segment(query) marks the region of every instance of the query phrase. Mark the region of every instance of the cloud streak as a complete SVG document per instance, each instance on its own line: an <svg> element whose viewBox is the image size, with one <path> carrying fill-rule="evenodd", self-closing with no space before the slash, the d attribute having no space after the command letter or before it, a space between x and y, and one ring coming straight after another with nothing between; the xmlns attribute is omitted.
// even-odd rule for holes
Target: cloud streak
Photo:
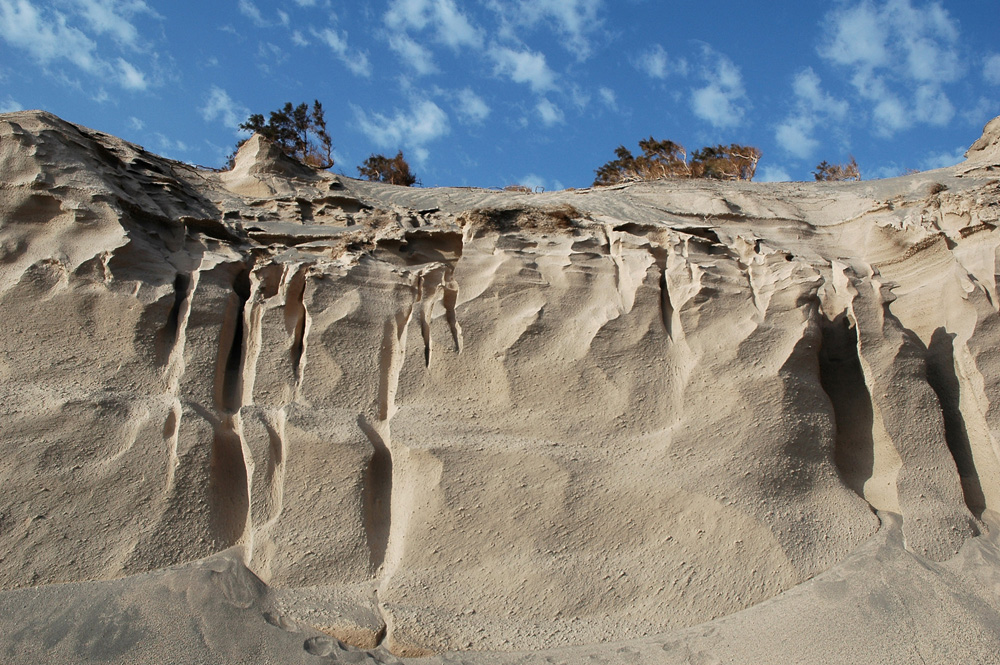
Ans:
<svg viewBox="0 0 1000 665"><path fill-rule="evenodd" d="M461 89L457 94L457 102L456 111L460 120L470 124L480 124L491 114L491 109L483 99L476 94L469 88Z"/></svg>
<svg viewBox="0 0 1000 665"><path fill-rule="evenodd" d="M422 100L412 102L408 111L397 110L390 116L378 113L367 113L359 107L352 106L360 130L381 148L398 149L401 145L412 151L418 162L425 162L429 155L426 145L448 134L450 130L450 126L447 114L431 100Z"/></svg>
<svg viewBox="0 0 1000 665"><path fill-rule="evenodd" d="M943 88L963 76L965 68L958 51L959 29L957 23L939 1L916 5L910 0L888 0L880 5L863 0L842 5L828 14L825 20L827 38L817 48L821 58L848 71L852 85L867 107L876 134L889 137L918 123L940 126L947 124L955 114L955 108Z"/></svg>
<svg viewBox="0 0 1000 665"><path fill-rule="evenodd" d="M703 56L706 62L701 71L701 77L706 84L701 87L693 89L691 95L691 107L694 114L716 128L734 128L742 123L747 107L747 100L740 70L729 58L705 46L703 50Z"/></svg>
<svg viewBox="0 0 1000 665"><path fill-rule="evenodd" d="M494 74L505 76L514 82L527 85L536 93L546 92L554 87L556 77L554 72L547 65L546 58L543 53L529 50L516 50L501 46L495 46L489 50L489 57L494 61Z"/></svg>
<svg viewBox="0 0 1000 665"><path fill-rule="evenodd" d="M654 45L633 59L633 65L641 72L654 79L665 79L673 73L686 75L688 71L688 62L682 58L673 61L659 43Z"/></svg>
<svg viewBox="0 0 1000 665"><path fill-rule="evenodd" d="M779 146L786 152L800 159L809 158L814 154L820 143L815 137L815 130L821 123L830 126L841 123L845 120L849 108L846 102L835 98L824 91L819 77L811 67L801 71L794 77L792 86L796 109L782 122L776 127L775 138Z"/></svg>
<svg viewBox="0 0 1000 665"><path fill-rule="evenodd" d="M66 60L87 73L96 74L104 67L96 53L97 44L80 30L68 24L67 16L56 11L43 14L29 0L0 0L0 36L11 45L26 52L41 64L46 65L58 60Z"/></svg>
<svg viewBox="0 0 1000 665"><path fill-rule="evenodd" d="M354 74L361 77L369 77L371 73L371 65L367 54L361 51L350 48L347 41L348 37L346 32L339 32L331 28L327 28L321 31L313 31L313 36L328 47L339 61L350 71Z"/></svg>
<svg viewBox="0 0 1000 665"><path fill-rule="evenodd" d="M468 17L460 11L453 0L393 0L384 17L385 24L391 29L400 30L429 31L435 41L456 50L462 47L476 47L482 44L482 30L472 24Z"/></svg>
<svg viewBox="0 0 1000 665"><path fill-rule="evenodd" d="M565 49L575 54L578 60L584 60L591 55L590 35L603 27L598 15L602 5L602 0L519 0L515 14L521 22L532 26L542 22L548 23L563 38L559 41Z"/></svg>
<svg viewBox="0 0 1000 665"><path fill-rule="evenodd" d="M45 68L65 61L88 75L115 81L125 90L138 91L148 89L149 83L145 74L131 62L119 57L108 60L99 55L99 43L73 22L86 27L96 36L109 35L119 44L138 51L140 38L137 29L126 17L139 13L152 13L145 3L138 0L125 1L103 0L78 0L71 6L79 12L73 17L60 11L41 8L29 0L0 0L0 37L11 46L20 50Z"/></svg>
<svg viewBox="0 0 1000 665"><path fill-rule="evenodd" d="M246 121L250 114L249 109L243 105L233 100L225 90L217 86L213 86L210 90L205 103L200 109L203 119L207 122L218 121L230 129L238 130L240 124Z"/></svg>

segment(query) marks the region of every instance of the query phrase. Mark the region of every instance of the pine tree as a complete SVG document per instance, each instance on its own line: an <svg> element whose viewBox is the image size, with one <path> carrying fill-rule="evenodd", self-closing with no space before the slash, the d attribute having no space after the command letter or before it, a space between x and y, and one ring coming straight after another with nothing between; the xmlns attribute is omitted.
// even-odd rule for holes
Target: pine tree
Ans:
<svg viewBox="0 0 1000 665"><path fill-rule="evenodd" d="M240 125L240 129L259 134L265 138L277 144L287 155L315 168L328 169L334 165L332 154L332 140L327 131L322 105L315 99L312 109L304 102L294 107L290 101L277 111L271 111L266 122L263 114L252 114L245 122ZM238 142L237 149L246 141Z"/></svg>

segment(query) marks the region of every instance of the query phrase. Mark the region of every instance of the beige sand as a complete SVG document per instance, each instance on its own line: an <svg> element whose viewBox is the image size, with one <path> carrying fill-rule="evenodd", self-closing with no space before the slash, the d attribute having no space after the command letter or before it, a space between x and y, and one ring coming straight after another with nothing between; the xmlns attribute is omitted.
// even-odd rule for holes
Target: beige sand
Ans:
<svg viewBox="0 0 1000 665"><path fill-rule="evenodd" d="M452 652L425 662L996 662L1000 646L1000 558L994 538L1000 501L1000 324L996 279L1000 216L1000 118L992 122L959 166L879 182L766 184L668 181L536 194L467 189L409 189L362 182L302 167L255 138L245 144L231 173L212 173L158 157L122 141L36 111L0 115L0 454L0 651L15 661L90 662L378 662Z"/></svg>

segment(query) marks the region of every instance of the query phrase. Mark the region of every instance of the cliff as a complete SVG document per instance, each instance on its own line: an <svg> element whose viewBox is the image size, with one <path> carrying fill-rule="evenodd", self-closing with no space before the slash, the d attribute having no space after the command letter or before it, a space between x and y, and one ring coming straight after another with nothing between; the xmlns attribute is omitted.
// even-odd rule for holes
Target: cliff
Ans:
<svg viewBox="0 0 1000 665"><path fill-rule="evenodd" d="M304 167L256 137L244 145L229 173L197 169L39 111L0 115L0 454L0 623L8 656L78 662L106 659L249 662L381 662L453 651L465 662L724 662L791 662L793 655L874 663L947 655L987 663L1000 645L1000 556L995 543L1000 505L1000 326L996 265L1000 234L1000 118L993 120L959 166L882 181L766 184L676 180L534 194L459 188L413 189L362 182Z"/></svg>

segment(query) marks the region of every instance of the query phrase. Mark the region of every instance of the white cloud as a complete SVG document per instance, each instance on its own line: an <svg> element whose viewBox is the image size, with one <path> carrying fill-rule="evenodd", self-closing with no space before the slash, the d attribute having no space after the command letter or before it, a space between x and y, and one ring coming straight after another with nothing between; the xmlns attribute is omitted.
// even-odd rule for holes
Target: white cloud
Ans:
<svg viewBox="0 0 1000 665"><path fill-rule="evenodd" d="M212 86L205 104L201 109L202 116L206 122L218 120L231 129L238 130L240 124L246 121L250 114L249 109L231 99L227 92L218 86Z"/></svg>
<svg viewBox="0 0 1000 665"><path fill-rule="evenodd" d="M846 101L836 99L822 90L820 78L810 67L798 73L793 81L793 92L804 109L816 113L823 113L835 120L843 120L848 110L848 105Z"/></svg>
<svg viewBox="0 0 1000 665"><path fill-rule="evenodd" d="M866 169L865 174L866 178L871 179L893 178L904 174L907 170L895 163L892 163L876 167Z"/></svg>
<svg viewBox="0 0 1000 665"><path fill-rule="evenodd" d="M180 140L173 140L159 132L155 132L153 135L157 142L157 149L161 151L176 151L185 152L189 150L189 146Z"/></svg>
<svg viewBox="0 0 1000 665"><path fill-rule="evenodd" d="M819 141L813 137L812 133L815 125L811 120L800 116L794 116L777 126L775 133L775 139L781 148L793 156L800 158L808 158L819 147Z"/></svg>
<svg viewBox="0 0 1000 665"><path fill-rule="evenodd" d="M119 79L121 86L127 89L134 90L144 90L149 86L143 73L130 63L119 57L117 63Z"/></svg>
<svg viewBox="0 0 1000 665"><path fill-rule="evenodd" d="M129 127L137 131L143 130L146 124L140 119L134 116L130 116L128 119L128 123Z"/></svg>
<svg viewBox="0 0 1000 665"><path fill-rule="evenodd" d="M457 93L457 104L456 111L460 119L466 122L476 124L483 122L489 116L491 109L482 98L477 95L469 88L465 88Z"/></svg>
<svg viewBox="0 0 1000 665"><path fill-rule="evenodd" d="M588 35L601 27L601 22L598 17L598 12L603 0L521 0L515 11L519 20L530 25L547 20L554 24L555 30L562 35L564 48L576 53L579 60L585 60L590 54L591 50Z"/></svg>
<svg viewBox="0 0 1000 665"><path fill-rule="evenodd" d="M533 173L530 173L520 178L516 184L527 188L533 191L541 190L545 190L546 181L544 178Z"/></svg>
<svg viewBox="0 0 1000 665"><path fill-rule="evenodd" d="M268 23L263 17L258 7L250 0L239 0L238 7L240 13L247 17L258 27L264 27L268 25Z"/></svg>
<svg viewBox="0 0 1000 665"><path fill-rule="evenodd" d="M636 68L652 78L663 79L674 73L686 75L688 70L688 62L682 58L672 62L670 57L660 44L655 44L649 50L634 58L633 63Z"/></svg>
<svg viewBox="0 0 1000 665"><path fill-rule="evenodd" d="M849 70L851 82L870 110L876 133L887 137L918 122L935 125L947 124L954 115L955 109L942 87L959 79L965 70L959 54L959 27L939 1L915 5L913 0L887 0L879 5L866 0L852 0L827 14L826 20L828 38L817 49L822 57Z"/></svg>
<svg viewBox="0 0 1000 665"><path fill-rule="evenodd" d="M358 107L353 107L359 127L368 137L380 147L394 149L403 146L412 151L418 162L425 162L429 154L426 148L427 144L449 133L450 128L447 114L431 100L413 101L408 112L397 110L392 117L377 113L368 114Z"/></svg>
<svg viewBox="0 0 1000 665"><path fill-rule="evenodd" d="M983 69L983 78L989 83L995 85L1000 85L1000 54L994 53L985 58Z"/></svg>
<svg viewBox="0 0 1000 665"><path fill-rule="evenodd" d="M585 89L575 84L571 84L569 91L569 95L573 104L578 110L583 111L587 109L590 105L591 97L590 93Z"/></svg>
<svg viewBox="0 0 1000 665"><path fill-rule="evenodd" d="M919 81L950 82L955 80L960 76L961 70L958 53L951 49L941 46L929 38L917 38L906 43L908 75L913 79Z"/></svg>
<svg viewBox="0 0 1000 665"><path fill-rule="evenodd" d="M848 113L848 105L845 101L836 99L823 90L818 75L810 68L805 68L794 77L792 86L795 99L795 109L776 127L775 134L776 141L787 152L795 157L804 159L810 157L820 144L813 136L816 127L823 122L827 127L841 124Z"/></svg>
<svg viewBox="0 0 1000 665"><path fill-rule="evenodd" d="M875 123L876 132L882 136L889 137L898 131L908 128L912 125L911 116L901 101L893 95L887 94L879 100L873 110L873 119Z"/></svg>
<svg viewBox="0 0 1000 665"><path fill-rule="evenodd" d="M0 102L0 113L9 113L18 111L23 110L23 106L16 101L11 98L12 97L8 97L2 102Z"/></svg>
<svg viewBox="0 0 1000 665"><path fill-rule="evenodd" d="M921 165L924 170L929 170L953 166L964 161L967 146L959 146L950 152L933 153L929 155L922 161Z"/></svg>
<svg viewBox="0 0 1000 665"><path fill-rule="evenodd" d="M598 92L601 100L609 109L617 111L618 109L616 95L612 89L605 87L601 87Z"/></svg>
<svg viewBox="0 0 1000 665"><path fill-rule="evenodd" d="M792 178L788 172L782 167L768 165L761 168L760 173L756 179L761 182L785 182L792 181Z"/></svg>
<svg viewBox="0 0 1000 665"><path fill-rule="evenodd" d="M489 53L495 64L494 73L506 76L515 82L529 85L533 91L540 93L553 88L556 76L548 66L544 54L528 50L518 51L505 47L494 46Z"/></svg>
<svg viewBox="0 0 1000 665"><path fill-rule="evenodd" d="M545 178L534 173L529 173L507 185L519 185L527 188L534 192L549 191L557 191L565 188L562 182L558 180L551 181L551 185Z"/></svg>
<svg viewBox="0 0 1000 665"><path fill-rule="evenodd" d="M279 19L279 21L283 26L288 27L290 24L290 15L282 10L278 9L277 12Z"/></svg>
<svg viewBox="0 0 1000 665"><path fill-rule="evenodd" d="M460 46L479 46L482 41L482 36L479 30L472 26L466 17L457 9L453 0L434 0L434 13L438 23L438 38L447 45L456 49Z"/></svg>
<svg viewBox="0 0 1000 665"><path fill-rule="evenodd" d="M556 105L546 98L542 98L535 107L544 125L551 126L564 122L564 115L561 109Z"/></svg>
<svg viewBox="0 0 1000 665"><path fill-rule="evenodd" d="M739 68L727 57L705 46L703 50L704 56L711 62L703 68L701 76L707 84L692 91L691 103L692 109L696 116L718 128L726 128L738 126L742 121L745 111L746 97Z"/></svg>
<svg viewBox="0 0 1000 665"><path fill-rule="evenodd" d="M96 56L96 43L78 29L69 25L65 15L55 10L43 16L29 0L0 0L0 36L12 46L22 49L42 64L47 65L53 61L65 59L84 71L93 74L99 73L104 67L102 61Z"/></svg>
<svg viewBox="0 0 1000 665"><path fill-rule="evenodd" d="M308 7L315 6L317 0L294 0L299 6L304 7Z"/></svg>
<svg viewBox="0 0 1000 665"><path fill-rule="evenodd" d="M457 7L454 0L393 0L389 9L384 16L384 21L389 28L395 30L410 30L421 31L431 28L437 41L454 49L464 46L476 47L482 44L482 31L473 25L469 20Z"/></svg>
<svg viewBox="0 0 1000 665"><path fill-rule="evenodd" d="M964 105L961 114L962 119L969 124L980 126L1000 113L1000 101L983 96L979 96L976 100Z"/></svg>
<svg viewBox="0 0 1000 665"><path fill-rule="evenodd" d="M398 33L389 37L389 45L391 49L400 55L401 59L419 75L426 75L436 72L437 68L434 62L432 53L425 47L404 33Z"/></svg>
<svg viewBox="0 0 1000 665"><path fill-rule="evenodd" d="M856 65L869 68L880 66L887 60L886 32L877 11L867 3L861 3L854 7L835 12L827 18L828 28L832 33L831 37L820 49L820 55L840 65Z"/></svg>
<svg viewBox="0 0 1000 665"><path fill-rule="evenodd" d="M371 75L371 67L366 53L359 51L352 51L347 44L347 32L338 32L329 28L320 31L313 31L313 36L325 43L333 52L336 57L353 73L358 76L367 77Z"/></svg>
<svg viewBox="0 0 1000 665"><path fill-rule="evenodd" d="M929 85L919 87L915 95L915 116L918 121L937 126L943 126L948 124L955 115L955 109L946 95L937 87Z"/></svg>
<svg viewBox="0 0 1000 665"><path fill-rule="evenodd" d="M150 85L145 76L135 65L121 57L107 60L99 56L97 43L91 36L110 35L118 44L136 51L142 50L140 34L129 19L140 13L156 14L141 0L78 0L62 4L75 12L72 16L38 5L30 0L0 0L0 37L13 47L21 49L44 67L63 60L70 63L89 75L116 82L124 89L136 91L145 89ZM108 96L102 91L97 97L99 101ZM81 27L91 31L89 36Z"/></svg>
<svg viewBox="0 0 1000 665"><path fill-rule="evenodd" d="M291 40L294 45L302 47L309 46L311 43L303 34L300 30L293 30L291 36Z"/></svg>
<svg viewBox="0 0 1000 665"><path fill-rule="evenodd" d="M889 42L905 53L909 76L918 81L935 82L948 82L956 80L961 74L962 67L955 47L959 36L958 26L939 2L932 2L922 9L915 8L909 0L888 0L882 14L883 21L887 20L893 32Z"/></svg>
<svg viewBox="0 0 1000 665"><path fill-rule="evenodd" d="M139 32L130 20L135 15L144 13L149 14L155 14L143 0L75 0L81 14L92 30L98 34L111 34L118 42L135 48L139 41Z"/></svg>

